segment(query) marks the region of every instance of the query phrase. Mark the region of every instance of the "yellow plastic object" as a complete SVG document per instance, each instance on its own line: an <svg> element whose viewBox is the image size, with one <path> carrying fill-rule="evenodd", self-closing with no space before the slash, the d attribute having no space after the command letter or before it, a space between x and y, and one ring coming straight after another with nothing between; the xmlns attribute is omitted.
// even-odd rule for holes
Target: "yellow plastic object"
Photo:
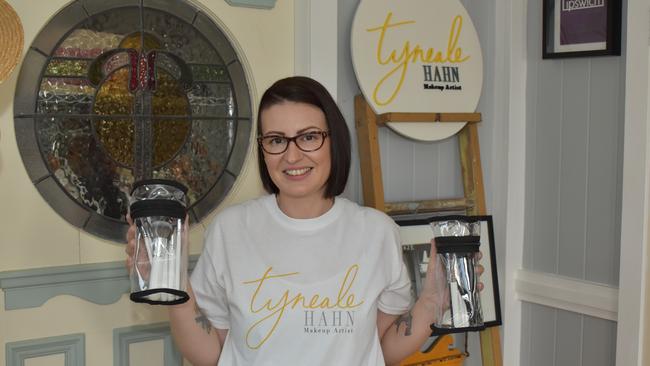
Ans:
<svg viewBox="0 0 650 366"><path fill-rule="evenodd" d="M462 366L466 357L460 350L450 347L453 343L453 338L449 335L439 336L429 349L424 352L416 352L403 361L399 366L423 366L427 365L444 366Z"/></svg>

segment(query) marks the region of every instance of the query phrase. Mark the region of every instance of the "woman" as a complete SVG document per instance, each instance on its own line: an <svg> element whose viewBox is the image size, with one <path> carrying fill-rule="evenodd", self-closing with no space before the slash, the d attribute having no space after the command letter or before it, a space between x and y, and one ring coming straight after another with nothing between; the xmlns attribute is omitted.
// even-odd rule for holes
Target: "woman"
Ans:
<svg viewBox="0 0 650 366"><path fill-rule="evenodd" d="M262 182L269 195L226 209L215 218L206 233L204 248L188 286L191 299L186 304L170 306L170 321L175 341L184 356L195 365L293 365L393 365L417 350L429 336L439 297L431 286L434 266L430 266L422 295L410 309L410 280L402 260L397 225L385 214L339 197L347 181L350 164L350 135L342 114L325 88L314 80L303 77L291 77L276 82L262 95L257 118L259 167ZM133 224L129 231L127 252L131 257L135 244Z"/></svg>

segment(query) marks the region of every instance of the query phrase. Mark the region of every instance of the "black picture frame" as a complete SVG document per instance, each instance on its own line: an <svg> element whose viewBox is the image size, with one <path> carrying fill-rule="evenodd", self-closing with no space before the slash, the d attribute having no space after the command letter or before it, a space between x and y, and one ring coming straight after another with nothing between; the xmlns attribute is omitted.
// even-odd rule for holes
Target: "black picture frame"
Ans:
<svg viewBox="0 0 650 366"><path fill-rule="evenodd" d="M621 55L621 0L543 0L543 24L542 55L543 59L615 55Z"/></svg>
<svg viewBox="0 0 650 366"><path fill-rule="evenodd" d="M479 263L484 267L484 271L480 278L484 286L480 294L483 313L484 328L502 325L502 321L495 246L492 216L486 215L479 216L462 216L466 219L481 221L481 236L479 249L482 253L482 257ZM400 228L400 236L404 260L407 266L412 283L412 292L413 302L419 297L417 279L421 274L417 269L423 250L430 250L430 241L433 237L433 231L430 225L433 222L451 220L456 220L461 216L455 215L419 215L415 217L410 216L393 218ZM433 335L445 334L433 331Z"/></svg>

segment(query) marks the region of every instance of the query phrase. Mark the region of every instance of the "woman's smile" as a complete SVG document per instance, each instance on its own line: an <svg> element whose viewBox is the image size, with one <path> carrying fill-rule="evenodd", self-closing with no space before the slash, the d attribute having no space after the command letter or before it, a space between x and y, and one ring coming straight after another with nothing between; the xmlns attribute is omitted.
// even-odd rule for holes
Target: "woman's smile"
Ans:
<svg viewBox="0 0 650 366"><path fill-rule="evenodd" d="M287 169L283 172L288 175L292 177L296 177L300 178L304 176L313 169L310 167L306 167L308 168L299 168Z"/></svg>

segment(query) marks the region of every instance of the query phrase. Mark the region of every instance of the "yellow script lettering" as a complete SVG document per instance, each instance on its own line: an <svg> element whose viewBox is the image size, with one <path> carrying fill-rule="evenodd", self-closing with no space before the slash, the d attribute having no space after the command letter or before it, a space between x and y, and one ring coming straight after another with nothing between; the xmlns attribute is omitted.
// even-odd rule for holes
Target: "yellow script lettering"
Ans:
<svg viewBox="0 0 650 366"><path fill-rule="evenodd" d="M254 280L243 282L243 284L257 284L250 301L249 309L252 314L260 314L264 316L250 326L246 334L246 343L249 348L254 349L260 348L274 332L278 326L287 308L294 309L299 306L305 309L351 309L356 308L362 305L364 301L355 302L355 295L350 292L360 267L356 264L349 267L340 285L336 301L334 304L330 297L316 294L310 297L308 303L306 298L300 291L292 297L289 290L284 291L277 300L273 298L258 301L258 297L263 285L270 280L300 274L297 272L275 275L271 275L272 267L269 267L261 277ZM267 324L267 321L271 322L268 329L260 341L256 343L252 342L250 338L254 330Z"/></svg>
<svg viewBox="0 0 650 366"><path fill-rule="evenodd" d="M386 105L392 102L398 94L403 84L409 64L418 62L425 63L461 63L466 61L471 57L463 55L462 48L458 46L458 42L462 29L462 25L463 19L461 15L457 15L452 22L446 50L436 50L433 48L427 48L426 52L421 45L417 44L412 48L410 40L406 40L403 45L401 52L395 49L391 50L388 54L388 56L384 56L384 42L387 31L391 28L398 28L410 24L417 23L413 20L390 23L393 13L389 12L382 26L367 29L368 32L374 32L379 31L379 36L376 49L376 60L379 65L385 65L394 66L379 80L374 89L373 94L373 101L378 105ZM384 87L384 85L393 75L397 75L398 80L395 84L394 88L386 100L380 100L379 93Z"/></svg>

